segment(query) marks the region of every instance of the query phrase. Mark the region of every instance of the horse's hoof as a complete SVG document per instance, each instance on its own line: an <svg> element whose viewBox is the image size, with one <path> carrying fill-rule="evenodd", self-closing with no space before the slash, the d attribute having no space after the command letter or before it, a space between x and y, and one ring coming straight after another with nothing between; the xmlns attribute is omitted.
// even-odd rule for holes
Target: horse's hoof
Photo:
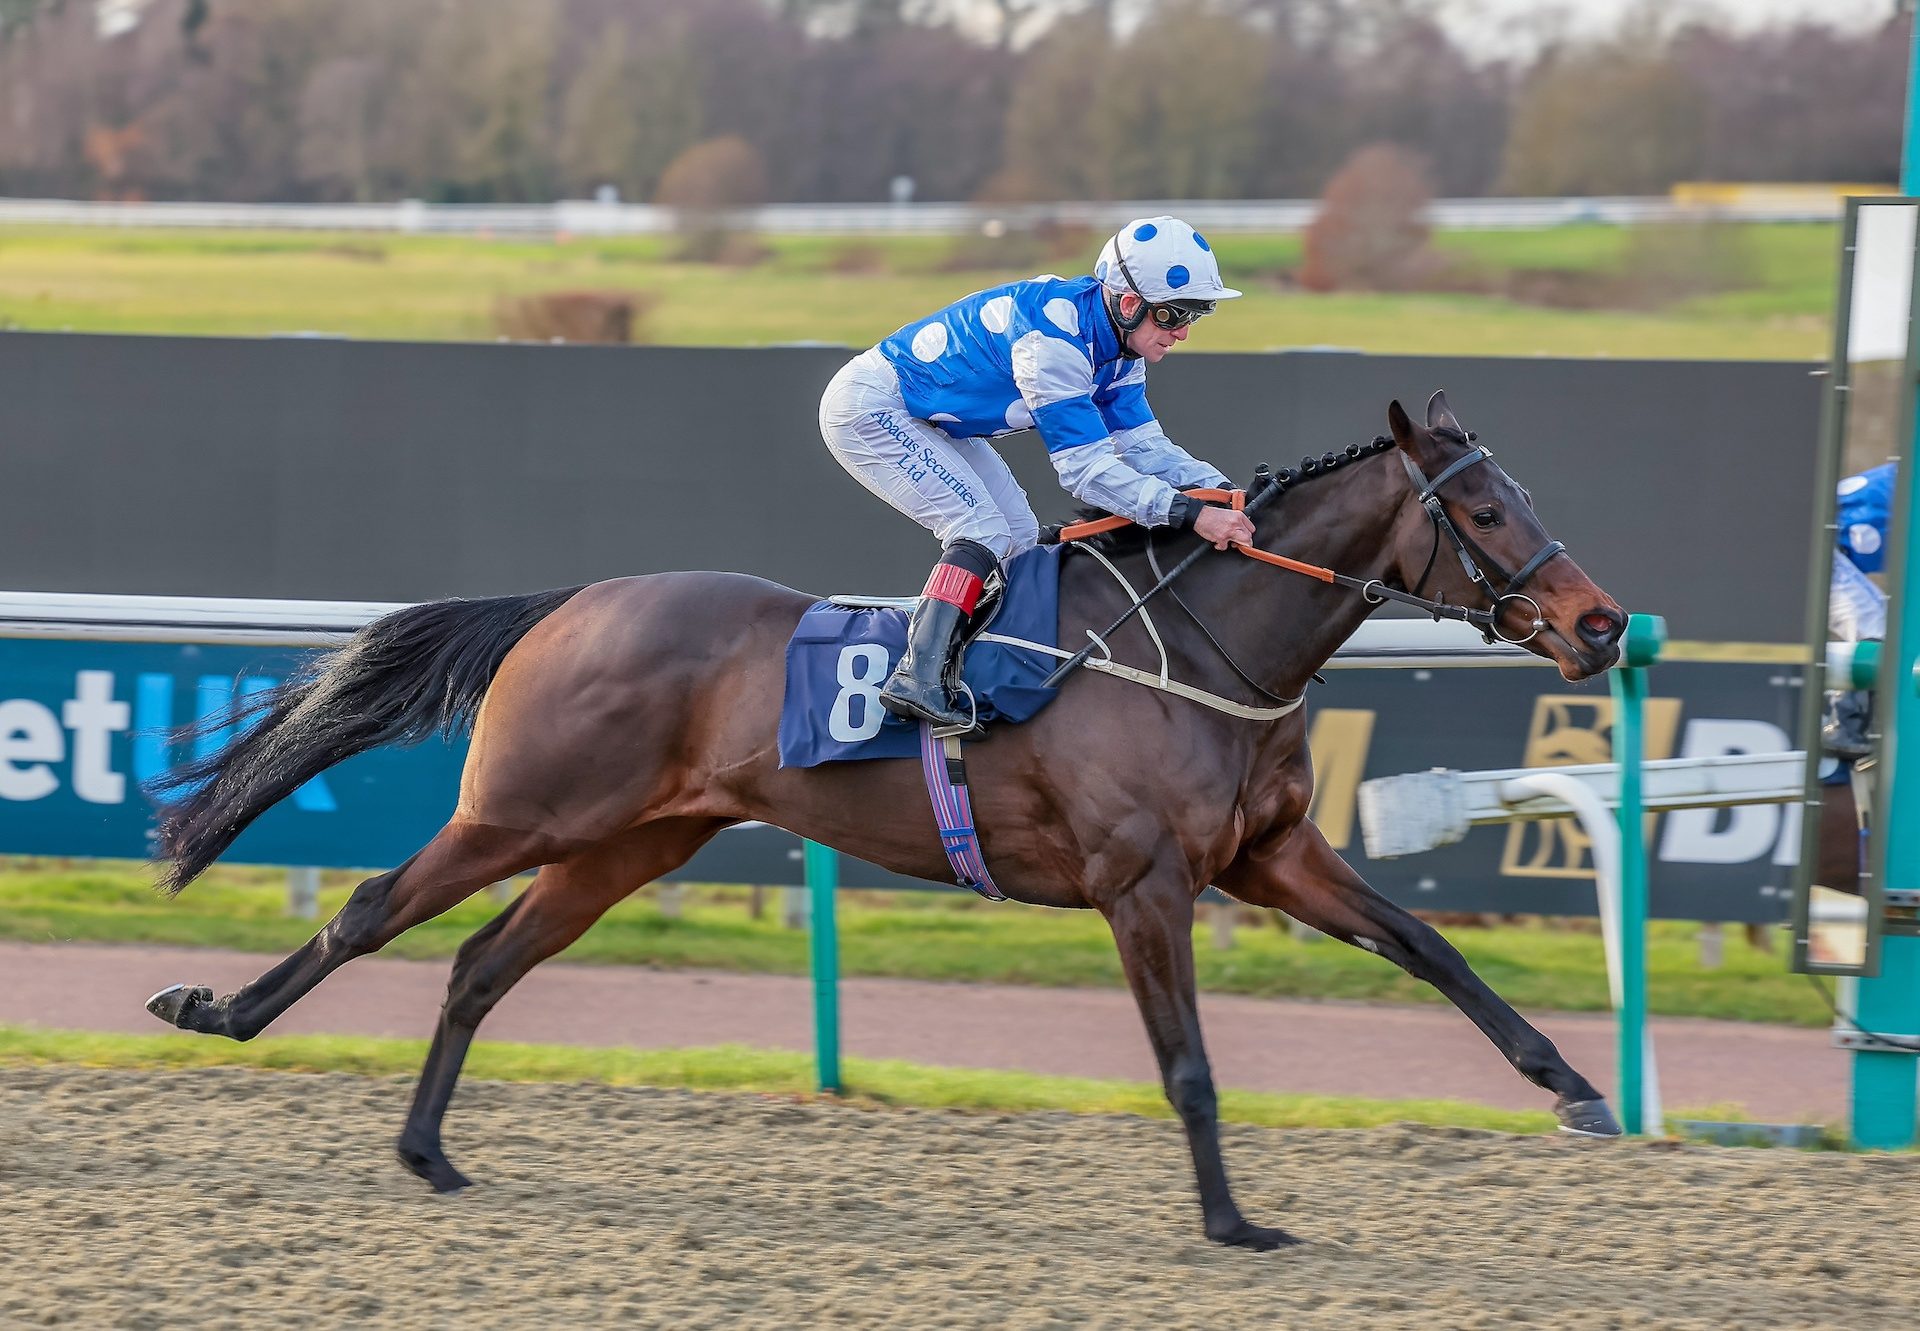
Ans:
<svg viewBox="0 0 1920 1331"><path fill-rule="evenodd" d="M1280 1229L1260 1226L1242 1220L1233 1227L1221 1232L1208 1234L1209 1239L1224 1245L1241 1247L1256 1251L1272 1251L1280 1248L1300 1245L1303 1241Z"/></svg>
<svg viewBox="0 0 1920 1331"><path fill-rule="evenodd" d="M200 1005L211 1003L215 996L209 987L175 984L160 991L148 999L145 1006L149 1012L168 1024L184 1029L193 1029L188 1025L187 1014Z"/></svg>
<svg viewBox="0 0 1920 1331"><path fill-rule="evenodd" d="M412 1147L403 1142L397 1146L398 1157L408 1170L430 1184L436 1193L447 1196L456 1195L471 1187L471 1182L452 1165L443 1152L437 1149L427 1150Z"/></svg>
<svg viewBox="0 0 1920 1331"><path fill-rule="evenodd" d="M1622 1129L1603 1098L1584 1101L1557 1101L1555 1111L1560 1121L1559 1130L1570 1135L1598 1138L1614 1138L1622 1135Z"/></svg>

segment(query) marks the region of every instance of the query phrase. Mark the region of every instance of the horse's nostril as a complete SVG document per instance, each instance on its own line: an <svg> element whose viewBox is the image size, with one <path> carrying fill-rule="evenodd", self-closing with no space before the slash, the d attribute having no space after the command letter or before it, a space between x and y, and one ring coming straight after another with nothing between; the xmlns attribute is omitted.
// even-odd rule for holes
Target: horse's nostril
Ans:
<svg viewBox="0 0 1920 1331"><path fill-rule="evenodd" d="M1623 625L1619 617L1600 611L1593 611L1582 616L1579 622L1580 633L1590 640L1602 644L1611 643L1622 631Z"/></svg>

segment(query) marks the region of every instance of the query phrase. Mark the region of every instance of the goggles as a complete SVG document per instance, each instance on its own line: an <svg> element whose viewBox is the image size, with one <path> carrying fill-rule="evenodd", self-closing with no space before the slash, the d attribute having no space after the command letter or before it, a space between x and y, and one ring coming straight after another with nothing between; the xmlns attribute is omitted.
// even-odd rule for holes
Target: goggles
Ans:
<svg viewBox="0 0 1920 1331"><path fill-rule="evenodd" d="M1172 330L1189 326L1214 310L1215 302L1204 300L1190 300L1163 304L1149 304L1148 315L1156 326L1164 330Z"/></svg>

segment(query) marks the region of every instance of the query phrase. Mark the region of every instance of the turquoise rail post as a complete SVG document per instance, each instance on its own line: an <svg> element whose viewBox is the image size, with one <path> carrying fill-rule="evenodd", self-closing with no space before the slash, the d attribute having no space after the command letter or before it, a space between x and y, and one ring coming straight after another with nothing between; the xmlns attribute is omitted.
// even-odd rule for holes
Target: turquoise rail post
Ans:
<svg viewBox="0 0 1920 1331"><path fill-rule="evenodd" d="M1901 191L1910 197L1920 191L1920 11L1912 24L1901 178Z"/></svg>
<svg viewBox="0 0 1920 1331"><path fill-rule="evenodd" d="M815 1012L817 1084L820 1092L838 1095L841 1091L837 921L838 856L832 849L809 840L804 842L804 875L810 902L810 950Z"/></svg>
<svg viewBox="0 0 1920 1331"><path fill-rule="evenodd" d="M1908 689L1920 691L1920 677L1915 662L1920 650L1920 548L1910 526L1917 515L1913 467L1903 464L1896 484L1895 525L1906 527L1892 554L1904 562L1897 586L1902 590L1891 607L1876 698L1877 724L1884 728L1879 778L1887 787L1876 799L1869 835L1882 843L1876 857L1884 912L1878 971L1851 985L1851 1022L1836 1030L1836 1042L1851 1049L1849 1135L1858 1148L1895 1150L1914 1146L1920 1119L1914 1040L1920 1039L1920 932L1915 929L1912 905L1920 885L1920 741L1920 709ZM1889 1046L1863 1032L1887 1036L1900 1043ZM1892 680L1913 681L1907 688L1889 688Z"/></svg>
<svg viewBox="0 0 1920 1331"><path fill-rule="evenodd" d="M1620 1108L1624 1131L1635 1136L1645 1131L1646 939L1649 888L1642 787L1646 667L1657 660L1667 635L1662 617L1636 614L1629 617L1621 663L1609 674L1614 706L1612 734L1615 761L1619 769L1620 903L1621 1002L1617 1025Z"/></svg>
<svg viewBox="0 0 1920 1331"><path fill-rule="evenodd" d="M1920 534L1913 529L1920 507L1914 458L1920 454L1920 404L1911 375L1916 359L1910 347L1903 398L1913 417L1896 485L1888 566L1898 593L1889 610L1888 636L1875 703L1884 733L1879 779L1886 786L1877 799L1870 834L1882 843L1874 858L1885 909L1878 973L1857 983L1854 1019L1865 1030L1911 1039L1920 1035L1920 933L1914 928L1911 904L1920 885L1920 703L1910 691L1920 684ZM1850 1131L1854 1145L1871 1149L1899 1149L1915 1145L1917 1129L1916 1056L1912 1049L1878 1047L1865 1039L1852 1053ZM1917 15L1910 51L1901 186L1904 195L1920 194L1920 19Z"/></svg>

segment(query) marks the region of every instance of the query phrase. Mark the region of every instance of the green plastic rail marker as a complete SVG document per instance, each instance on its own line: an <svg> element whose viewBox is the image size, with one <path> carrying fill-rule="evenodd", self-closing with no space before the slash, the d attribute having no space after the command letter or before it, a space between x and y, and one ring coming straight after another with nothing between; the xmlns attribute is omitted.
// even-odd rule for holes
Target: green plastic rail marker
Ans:
<svg viewBox="0 0 1920 1331"><path fill-rule="evenodd" d="M1620 836L1620 942L1622 993L1617 1025L1619 1081L1618 1094L1624 1131L1635 1136L1645 1131L1646 936L1649 890L1642 789L1643 715L1646 687L1645 667L1657 661L1667 636L1664 620L1656 615L1633 615L1629 618L1621 662L1609 675L1615 705L1612 732L1615 761L1619 770L1618 820Z"/></svg>
<svg viewBox="0 0 1920 1331"><path fill-rule="evenodd" d="M1663 617L1649 614L1634 614L1629 616L1627 630L1624 636L1622 664L1636 668L1650 666L1660 659L1668 640L1667 628Z"/></svg>
<svg viewBox="0 0 1920 1331"><path fill-rule="evenodd" d="M804 844L804 875L810 901L810 951L814 993L818 1089L825 1093L841 1093L837 920L838 857L836 851L808 840Z"/></svg>

